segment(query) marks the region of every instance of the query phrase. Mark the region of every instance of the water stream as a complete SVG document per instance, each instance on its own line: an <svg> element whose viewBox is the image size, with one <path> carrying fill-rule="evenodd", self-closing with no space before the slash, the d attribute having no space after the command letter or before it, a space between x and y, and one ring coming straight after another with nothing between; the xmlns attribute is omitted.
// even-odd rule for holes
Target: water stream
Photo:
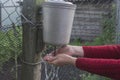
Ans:
<svg viewBox="0 0 120 80"><path fill-rule="evenodd" d="M43 80L59 80L59 74L58 76L59 70L60 68L58 66L50 65L45 61L42 59L41 62L42 62L42 66L44 66L44 73L41 74L45 74L45 79ZM54 50L55 51L56 49L57 48L50 45L48 46L47 46L45 50L44 49L42 56L41 54L42 58L44 55L49 53L49 52Z"/></svg>

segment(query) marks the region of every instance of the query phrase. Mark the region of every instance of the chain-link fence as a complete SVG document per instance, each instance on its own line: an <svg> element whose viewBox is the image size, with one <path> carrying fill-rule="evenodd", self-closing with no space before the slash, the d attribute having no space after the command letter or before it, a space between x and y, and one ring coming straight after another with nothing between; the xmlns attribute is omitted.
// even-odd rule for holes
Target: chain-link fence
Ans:
<svg viewBox="0 0 120 80"><path fill-rule="evenodd" d="M1 8L0 6L1 10L1 28L4 29L9 27L13 25L13 24L17 25L21 25L21 15L20 17L21 7L23 7L19 5L21 5L21 0L3 0L0 2Z"/></svg>
<svg viewBox="0 0 120 80"><path fill-rule="evenodd" d="M27 15L31 18L27 19L26 17L27 16L22 13L22 9L25 4L23 6L22 0L1 0L0 3L0 47L0 65L1 69L0 74L0 79L3 80L13 80L18 78L18 80L20 80L21 62L19 58L19 56L22 52L22 24L25 23L29 23L33 26L35 26L40 25L30 19L34 17L32 15L34 11ZM116 9L116 2L113 0L67 0L77 5L72 32L71 37L71 41L78 39L82 42L89 41L93 41L94 38L99 37L99 35L103 33L103 27L108 26L112 27L112 30L116 29L116 12L120 9ZM82 78L84 77L84 72L79 70L73 66L55 67L48 64L44 62L42 62L42 72L41 70L42 76L42 80L90 80L86 78ZM54 50L54 48L50 46L51 47L47 47L45 51L44 49L44 53L48 53L49 51ZM104 78L100 77L96 78L90 78L93 79L99 80L103 79L104 80ZM23 20L23 22L21 18L25 19Z"/></svg>
<svg viewBox="0 0 120 80"><path fill-rule="evenodd" d="M104 24L103 25L104 19L105 18L111 15L111 13L113 6L112 7L113 0L98 0L100 1L96 0L85 0L75 1L73 0L73 3L74 1L76 5L77 3L77 8L74 22L73 26L72 38L79 38L84 41L90 41L94 39L95 37L99 36L102 32L102 27Z"/></svg>
<svg viewBox="0 0 120 80"><path fill-rule="evenodd" d="M0 72L0 76L1 80L12 80L16 78L17 78L17 68L20 68L17 66L21 66L19 65L18 65L17 61L17 57L20 53L21 55L22 47L22 34L21 13L21 8L22 8L21 4L21 0L0 0L0 68L1 68Z"/></svg>
<svg viewBox="0 0 120 80"><path fill-rule="evenodd" d="M116 0L117 10L116 8L117 16L116 22L117 20L116 24L117 22L117 29L116 27L117 31L116 29L117 35L116 37L118 38L116 39L118 44L120 44L120 32L119 34L120 30L120 0Z"/></svg>

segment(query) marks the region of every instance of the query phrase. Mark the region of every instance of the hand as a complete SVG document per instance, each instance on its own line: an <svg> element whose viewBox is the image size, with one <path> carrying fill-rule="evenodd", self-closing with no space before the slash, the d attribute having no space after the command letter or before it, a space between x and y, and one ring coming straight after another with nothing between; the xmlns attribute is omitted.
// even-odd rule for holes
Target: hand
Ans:
<svg viewBox="0 0 120 80"><path fill-rule="evenodd" d="M84 55L83 49L82 46L74 46L68 45L66 46L65 46L56 50L55 54L57 55L58 54L62 54L60 53L65 54L72 56L76 56L83 57ZM54 52L50 53L53 54L54 54Z"/></svg>
<svg viewBox="0 0 120 80"><path fill-rule="evenodd" d="M70 64L75 65L76 60L77 58L64 54L59 54L55 56L49 55L45 56L44 59L46 61L51 64L59 66L64 66L62 65Z"/></svg>

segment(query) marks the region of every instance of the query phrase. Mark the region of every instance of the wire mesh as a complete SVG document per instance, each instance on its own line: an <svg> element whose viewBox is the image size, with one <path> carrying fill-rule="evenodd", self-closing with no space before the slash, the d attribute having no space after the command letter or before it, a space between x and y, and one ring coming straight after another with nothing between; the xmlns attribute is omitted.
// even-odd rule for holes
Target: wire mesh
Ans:
<svg viewBox="0 0 120 80"><path fill-rule="evenodd" d="M105 16L109 16L110 15L112 10L112 6L111 3L115 1L111 0L106 0L108 1L102 0L80 0L76 1L71 1L74 2L76 5L77 3L77 8L75 17L73 26L72 35L71 37L74 39L79 38L83 41L91 41L102 33L102 29L103 23Z"/></svg>
<svg viewBox="0 0 120 80"><path fill-rule="evenodd" d="M116 39L117 37L116 41L118 41L115 43L120 44L120 7L119 9L120 5L120 1L118 0L116 0L117 10L116 8L117 12L116 10L117 14L117 20L116 18L117 24L117 31L116 29L117 34Z"/></svg>
<svg viewBox="0 0 120 80"><path fill-rule="evenodd" d="M0 78L2 80L12 80L16 78L16 79L20 80L20 75L21 65L19 62L18 56L21 54L22 50L22 23L29 23L33 26L39 25L29 19L26 18L24 14L21 13L21 11L23 7L22 0L1 0L0 3L0 26L0 67L1 65ZM113 12L112 9L113 5L117 5L114 2L114 0L67 0L77 5L77 7L74 20L72 32L71 36L71 40L78 39L82 40L83 41L92 41L93 39L94 38L98 36L102 33L102 23L103 19L107 16L111 19L111 13ZM67 65L69 66L59 67L55 67L46 63L47 62L41 62L42 64L42 80L89 80L81 77L84 73L84 72L79 70L73 66ZM45 49L42 56L47 53L54 50L53 46L48 47L48 45L46 51ZM31 12L29 15L31 19L33 17ZM99 77L101 78L97 78L96 80L100 80L103 78ZM24 19L24 22L22 22L21 17Z"/></svg>

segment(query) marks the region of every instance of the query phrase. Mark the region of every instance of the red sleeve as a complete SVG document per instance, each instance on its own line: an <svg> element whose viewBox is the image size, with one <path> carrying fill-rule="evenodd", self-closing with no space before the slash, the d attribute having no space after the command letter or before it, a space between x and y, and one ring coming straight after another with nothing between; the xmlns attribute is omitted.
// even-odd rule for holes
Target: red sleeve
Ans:
<svg viewBox="0 0 120 80"><path fill-rule="evenodd" d="M91 58L106 58L111 59L109 58L119 59L120 57L120 45L106 45L104 46L83 46L84 53L84 57Z"/></svg>
<svg viewBox="0 0 120 80"><path fill-rule="evenodd" d="M95 59L89 58L78 58L76 61L76 67L82 70L83 70L93 73L104 76L117 80L120 80L120 61L118 58L117 60L113 59L97 59L93 58Z"/></svg>

